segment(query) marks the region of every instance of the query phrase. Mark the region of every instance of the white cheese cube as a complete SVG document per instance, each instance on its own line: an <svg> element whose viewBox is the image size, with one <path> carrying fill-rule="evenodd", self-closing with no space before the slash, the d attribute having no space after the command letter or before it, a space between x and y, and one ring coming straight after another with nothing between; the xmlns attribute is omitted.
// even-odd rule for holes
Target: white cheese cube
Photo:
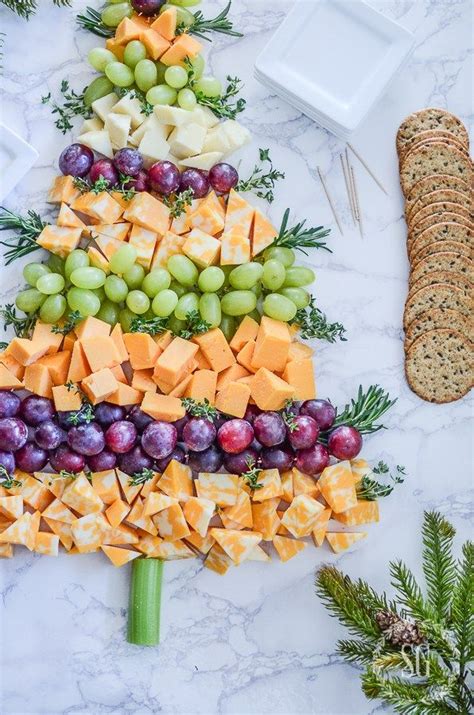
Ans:
<svg viewBox="0 0 474 715"><path fill-rule="evenodd" d="M118 103L118 99L116 94L113 92L109 94L94 101L91 106L96 115L103 121L105 122L106 117L113 107Z"/></svg>
<svg viewBox="0 0 474 715"><path fill-rule="evenodd" d="M202 125L208 128L211 128L219 124L219 119L212 111L209 107L203 106L198 106L190 112L193 116L192 121Z"/></svg>
<svg viewBox="0 0 474 715"><path fill-rule="evenodd" d="M203 146L203 153L217 152L222 154L220 155L226 155L232 151L232 145L227 135L220 124L216 127L209 130L206 135Z"/></svg>
<svg viewBox="0 0 474 715"><path fill-rule="evenodd" d="M171 162L177 166L180 171L184 170L184 168L186 168L180 159L179 159L174 155L170 153L169 153L165 159L167 161Z"/></svg>
<svg viewBox="0 0 474 715"><path fill-rule="evenodd" d="M123 114L118 114L112 112L107 117L105 124L105 128L108 130L111 142L114 149L119 149L127 146L129 133L131 126L131 116Z"/></svg>
<svg viewBox="0 0 474 715"><path fill-rule="evenodd" d="M138 146L145 133L148 129L152 129L166 140L173 127L161 123L156 116L153 114L146 119L130 136L129 141L133 146Z"/></svg>
<svg viewBox="0 0 474 715"><path fill-rule="evenodd" d="M127 94L114 105L113 109L114 113L124 114L131 117L131 125L134 130L141 125L146 119L146 115L141 110L141 105L138 99Z"/></svg>
<svg viewBox="0 0 474 715"><path fill-rule="evenodd" d="M185 159L181 161L182 165L186 167L190 167L208 171L217 163L219 162L223 155L221 152L208 152L201 154Z"/></svg>
<svg viewBox="0 0 474 715"><path fill-rule="evenodd" d="M104 128L104 124L101 119L97 117L93 117L85 120L82 125L80 130L80 134L83 134L89 131L94 131L99 130Z"/></svg>
<svg viewBox="0 0 474 715"><path fill-rule="evenodd" d="M161 123L176 126L183 126L190 123L195 123L196 121L193 116L194 111L185 110L178 107L163 105L155 105L154 110L156 116Z"/></svg>
<svg viewBox="0 0 474 715"><path fill-rule="evenodd" d="M168 156L170 148L169 143L161 136L152 129L149 129L144 135L141 140L138 148L144 159L144 165L147 168L156 162L164 159Z"/></svg>
<svg viewBox="0 0 474 715"><path fill-rule="evenodd" d="M113 150L109 134L106 129L101 129L103 130L90 131L79 136L78 142L84 144L94 151L112 159L113 157Z"/></svg>
<svg viewBox="0 0 474 715"><path fill-rule="evenodd" d="M223 122L221 126L229 141L231 146L231 151L235 151L248 143L251 139L250 132L245 127L235 120L228 120Z"/></svg>
<svg viewBox="0 0 474 715"><path fill-rule="evenodd" d="M195 123L192 123L177 127L173 130L168 139L170 146L171 153L175 154L180 159L199 154L202 149L206 135L206 128Z"/></svg>

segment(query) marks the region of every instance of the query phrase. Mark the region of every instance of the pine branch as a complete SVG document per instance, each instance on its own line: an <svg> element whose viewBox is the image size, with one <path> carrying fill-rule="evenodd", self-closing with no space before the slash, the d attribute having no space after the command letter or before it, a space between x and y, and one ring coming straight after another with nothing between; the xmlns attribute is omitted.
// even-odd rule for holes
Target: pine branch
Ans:
<svg viewBox="0 0 474 715"><path fill-rule="evenodd" d="M437 701L430 696L428 684L414 684L397 677L385 678L369 667L362 677L362 690L368 699L381 699L393 706L395 712L405 715L446 715L460 712L446 703Z"/></svg>
<svg viewBox="0 0 474 715"><path fill-rule="evenodd" d="M469 661L474 660L474 615L472 605L474 601L474 542L468 541L462 547L462 558L458 563L458 574L453 587L451 610L451 623L455 638L455 644L459 654L459 662L461 677L464 677L466 668Z"/></svg>
<svg viewBox="0 0 474 715"><path fill-rule="evenodd" d="M343 657L348 663L356 663L364 665L371 663L374 655L374 646L373 642L367 642L360 640L340 640L337 644L337 653Z"/></svg>
<svg viewBox="0 0 474 715"><path fill-rule="evenodd" d="M402 606L404 606L412 617L417 621L432 620L432 614L424 599L421 591L411 570L400 560L395 562L390 562L390 574L392 579L391 583L396 590L398 599Z"/></svg>
<svg viewBox="0 0 474 715"><path fill-rule="evenodd" d="M37 0L0 0L3 5L17 14L18 16L27 20L33 15L34 15L38 8L38 4ZM70 7L70 0L53 0L54 5L61 7Z"/></svg>
<svg viewBox="0 0 474 715"><path fill-rule="evenodd" d="M456 574L456 568L452 553L452 543L455 535L455 531L451 524L438 512L425 512L424 524L422 532L423 536L423 569L427 586L427 600L437 620L443 622L448 617Z"/></svg>

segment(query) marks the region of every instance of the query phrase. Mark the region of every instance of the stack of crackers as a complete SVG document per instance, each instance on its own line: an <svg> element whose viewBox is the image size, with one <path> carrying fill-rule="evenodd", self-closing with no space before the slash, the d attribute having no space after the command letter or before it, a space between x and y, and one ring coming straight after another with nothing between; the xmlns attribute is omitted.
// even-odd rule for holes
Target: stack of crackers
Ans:
<svg viewBox="0 0 474 715"><path fill-rule="evenodd" d="M401 187L406 199L405 216L408 227L407 246L410 268L409 291L406 302L403 322L405 333L405 365L407 380L412 390L424 400L439 403L451 402L464 396L474 384L473 365L474 326L473 319L473 299L474 277L472 256L474 239L473 196L474 170L469 154L469 138L466 128L459 119L445 110L428 108L407 116L397 132L397 150L399 157Z"/></svg>

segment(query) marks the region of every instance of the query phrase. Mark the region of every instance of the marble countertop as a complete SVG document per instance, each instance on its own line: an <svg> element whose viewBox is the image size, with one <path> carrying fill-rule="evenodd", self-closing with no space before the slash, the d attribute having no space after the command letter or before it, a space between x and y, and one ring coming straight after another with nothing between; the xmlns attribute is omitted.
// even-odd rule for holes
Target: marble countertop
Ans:
<svg viewBox="0 0 474 715"><path fill-rule="evenodd" d="M329 241L333 253L318 252L310 258L317 271L316 296L331 319L343 322L350 337L346 343L316 345L315 365L320 395L342 405L356 393L359 384L381 383L398 401L386 419L388 430L367 439L362 453L369 459L405 465L408 478L381 506L381 523L371 528L368 539L356 551L336 557L325 547L307 550L287 564L248 563L222 577L202 568L200 560L166 564L162 608L162 639L159 648L141 649L125 643L129 569L113 569L100 554L49 559L18 549L13 560L0 563L0 654L0 710L6 714L195 714L367 714L383 710L379 702L366 700L360 689L357 671L335 655L335 642L344 632L314 595L314 572L322 562L335 563L353 576L367 577L376 588L389 588L388 560L398 557L406 559L418 573L419 531L424 509L437 508L452 520L458 531L458 544L467 536L472 508L472 453L469 399L441 407L422 402L409 390L404 378L401 316L407 290L406 229L402 213L394 139L397 126L407 113L426 106L446 107L468 124L471 92L470 36L471 6L469 0L373 0L372 5L416 34L416 47L410 60L352 141L386 185L386 196L355 161L365 232L363 240L351 222L339 159L344 144L256 83L251 72L255 58L292 4L278 0L233 0L234 23L246 33L244 39L217 38L208 49L210 65L217 75L238 74L245 82L246 111L241 117L254 136L242 159L242 170L251 169L259 147L269 147L276 167L285 170L287 179L279 184L270 213L277 223L287 205L295 218L333 227ZM39 161L6 202L8 208L46 210L45 193L56 171L58 153L70 141L55 129L50 111L39 99L50 90L55 95L63 77L78 91L93 77L84 60L89 48L99 43L84 31L75 31L74 15L88 3L77 0L71 10L54 8L50 2L40 2L41 12L26 25L3 8L0 12L4 32L4 88L2 119L39 150ZM20 280L20 265L2 269L1 303L12 300ZM343 224L343 237L337 230L317 176L317 164L325 174ZM224 2L205 2L209 15Z"/></svg>

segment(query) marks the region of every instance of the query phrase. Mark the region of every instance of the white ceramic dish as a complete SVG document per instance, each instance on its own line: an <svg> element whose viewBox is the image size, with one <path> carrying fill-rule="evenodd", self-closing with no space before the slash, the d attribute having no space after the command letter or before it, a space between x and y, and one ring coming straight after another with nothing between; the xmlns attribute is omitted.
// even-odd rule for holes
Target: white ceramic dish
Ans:
<svg viewBox="0 0 474 715"><path fill-rule="evenodd" d="M6 196L10 193L28 171L35 162L38 157L38 152L10 129L0 122L0 201L3 201Z"/></svg>
<svg viewBox="0 0 474 715"><path fill-rule="evenodd" d="M255 69L256 78L270 86L281 96L298 105L304 112L336 133L347 134L352 133L382 94L411 51L414 40L413 35L360 0L297 0L296 4L257 59Z"/></svg>

